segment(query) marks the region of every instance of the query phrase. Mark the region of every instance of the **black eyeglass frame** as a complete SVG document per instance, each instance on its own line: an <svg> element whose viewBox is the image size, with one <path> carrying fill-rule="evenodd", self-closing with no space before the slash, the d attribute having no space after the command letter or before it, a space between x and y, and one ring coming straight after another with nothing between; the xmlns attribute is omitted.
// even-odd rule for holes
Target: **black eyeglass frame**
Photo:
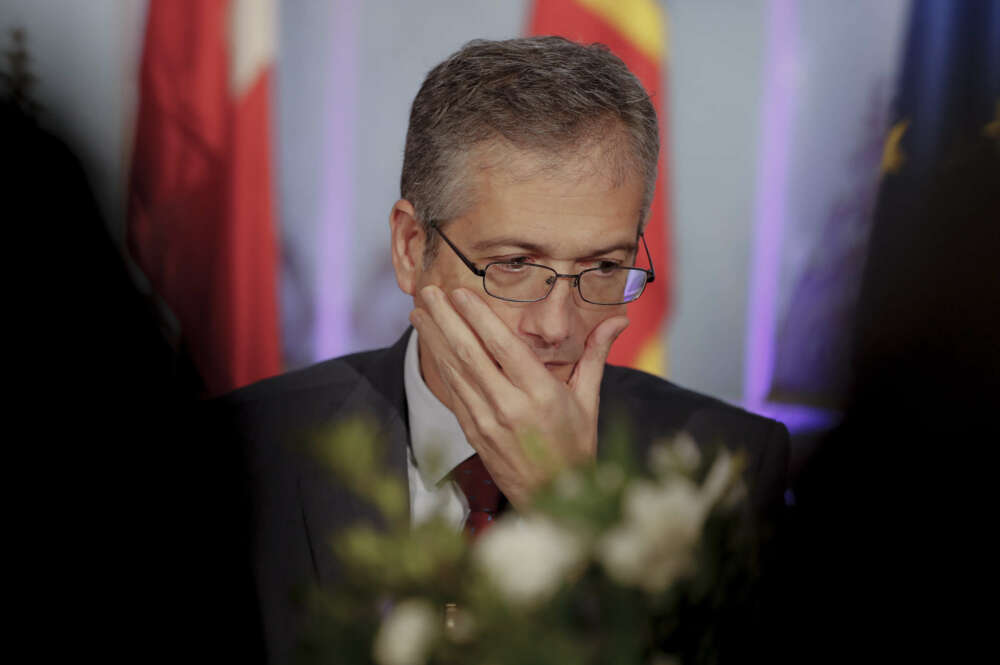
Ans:
<svg viewBox="0 0 1000 665"><path fill-rule="evenodd" d="M587 272L602 270L601 267L590 268L575 274L563 274L548 266L540 264L505 261L497 261L491 262L481 269L464 255L443 232L435 219L427 224L436 231L467 267L475 274L483 279L483 290L492 297L509 302L529 303L542 301L550 295L558 279L573 278L573 284L582 300L588 303L601 306L617 306L634 302L643 294L647 285L655 280L655 274L649 250L643 233L639 233L646 254L650 269L641 268L634 266L617 266L617 269L644 271L648 276L639 294L631 300L617 303L600 303L589 300L584 296L580 286L580 278ZM514 299L501 297L490 292L486 284L486 271L493 265L509 265L511 264L543 268L552 272L555 277L550 283L549 289L545 295L540 298L529 300Z"/></svg>

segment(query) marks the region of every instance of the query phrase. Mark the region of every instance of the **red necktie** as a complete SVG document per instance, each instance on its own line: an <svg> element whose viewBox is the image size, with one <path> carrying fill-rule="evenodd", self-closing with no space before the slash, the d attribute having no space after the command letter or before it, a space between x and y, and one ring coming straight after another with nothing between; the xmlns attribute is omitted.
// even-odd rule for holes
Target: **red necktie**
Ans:
<svg viewBox="0 0 1000 665"><path fill-rule="evenodd" d="M477 538L493 523L506 504L506 500L494 482L477 453L455 467L450 476L461 488L467 499L470 512L464 526L464 532L471 538Z"/></svg>

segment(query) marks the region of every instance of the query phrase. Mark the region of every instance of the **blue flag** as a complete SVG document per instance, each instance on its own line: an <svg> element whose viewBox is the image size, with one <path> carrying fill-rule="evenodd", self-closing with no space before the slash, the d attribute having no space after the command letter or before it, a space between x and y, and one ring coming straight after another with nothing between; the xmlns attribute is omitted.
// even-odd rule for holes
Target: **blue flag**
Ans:
<svg viewBox="0 0 1000 665"><path fill-rule="evenodd" d="M1000 2L993 0L916 0L913 4L899 85L893 108L893 121L887 137L882 166L886 184L898 177L911 182L925 177L971 150L973 145L985 139L1000 140Z"/></svg>
<svg viewBox="0 0 1000 665"><path fill-rule="evenodd" d="M885 358L919 356L927 369L935 363L950 370L989 365L988 357L996 356L995 327L999 323L996 255L1000 233L998 198L1000 182L1000 2L917 0L913 5L900 80L882 158L882 177L859 306L857 365L870 371L867 380Z"/></svg>

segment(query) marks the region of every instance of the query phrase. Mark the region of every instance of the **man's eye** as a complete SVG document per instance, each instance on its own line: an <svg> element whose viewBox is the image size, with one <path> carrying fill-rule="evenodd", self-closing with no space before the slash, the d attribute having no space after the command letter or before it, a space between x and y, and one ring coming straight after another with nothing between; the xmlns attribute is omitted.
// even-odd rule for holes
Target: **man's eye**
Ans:
<svg viewBox="0 0 1000 665"><path fill-rule="evenodd" d="M526 268L526 264L528 261L528 257L515 257L517 258L510 259L500 265L502 266L505 271L512 272L521 272Z"/></svg>
<svg viewBox="0 0 1000 665"><path fill-rule="evenodd" d="M605 274L609 274L613 273L616 269L620 267L619 264L613 261L600 261L595 267L599 273Z"/></svg>

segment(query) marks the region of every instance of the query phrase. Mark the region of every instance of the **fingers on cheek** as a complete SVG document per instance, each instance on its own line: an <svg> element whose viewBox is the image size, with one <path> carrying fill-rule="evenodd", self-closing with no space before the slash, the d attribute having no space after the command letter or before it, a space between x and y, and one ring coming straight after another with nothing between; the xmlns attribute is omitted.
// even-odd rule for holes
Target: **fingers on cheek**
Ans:
<svg viewBox="0 0 1000 665"><path fill-rule="evenodd" d="M454 401L456 400L469 414L474 414L482 410L484 400L478 390L462 377L461 373L453 366L445 361L438 364L440 372L451 392Z"/></svg>
<svg viewBox="0 0 1000 665"><path fill-rule="evenodd" d="M445 374L441 359L445 357L448 350L443 334L434 321L426 312L418 311L411 312L411 320L416 328L422 339L426 343L431 354L436 359L441 375Z"/></svg>
<svg viewBox="0 0 1000 665"><path fill-rule="evenodd" d="M459 371L450 362L438 360L437 364L439 373L451 395L452 401L456 408L464 411L468 423L473 423L472 413L474 413L482 399L475 391L462 377Z"/></svg>
<svg viewBox="0 0 1000 665"><path fill-rule="evenodd" d="M420 309L415 309L410 312L409 319L412 324L419 330L424 326L425 320L425 313Z"/></svg>
<svg viewBox="0 0 1000 665"><path fill-rule="evenodd" d="M436 347L440 345L441 332L431 317L424 310L415 310L410 313L410 321L413 325L422 339L431 347L436 351Z"/></svg>
<svg viewBox="0 0 1000 665"><path fill-rule="evenodd" d="M447 362L441 359L440 355L435 352L436 365L440 376L444 384L454 398L458 395L457 387L457 382L458 378L457 373L453 366Z"/></svg>
<svg viewBox="0 0 1000 665"><path fill-rule="evenodd" d="M464 405L461 401L457 385L457 373L453 367L448 363L442 360L437 355L435 363L442 382L452 397L452 402L456 404L456 407L460 407L464 409Z"/></svg>
<svg viewBox="0 0 1000 665"><path fill-rule="evenodd" d="M514 342L509 338L498 335L490 337L487 343L489 351L494 360L501 366L509 362L509 360L514 353Z"/></svg>
<svg viewBox="0 0 1000 665"><path fill-rule="evenodd" d="M459 343L454 345L453 350L455 356L466 368L473 369L476 365L476 358L474 352L465 344Z"/></svg>
<svg viewBox="0 0 1000 665"><path fill-rule="evenodd" d="M452 410L462 429L466 434L471 444L478 450L483 439L482 432L479 428L475 418L470 410L469 406L463 398L460 391L455 388L448 380L444 380L451 394L451 400Z"/></svg>
<svg viewBox="0 0 1000 665"><path fill-rule="evenodd" d="M454 391L452 391L452 410L464 432L471 434L473 430L474 424L467 407L461 399L457 397Z"/></svg>
<svg viewBox="0 0 1000 665"><path fill-rule="evenodd" d="M439 363L439 370L445 378L445 383L451 391L453 410L463 429L471 440L476 440L478 449L484 445L489 445L500 433L501 428L492 412L487 406L482 396L468 384L463 381L456 370L445 363Z"/></svg>

